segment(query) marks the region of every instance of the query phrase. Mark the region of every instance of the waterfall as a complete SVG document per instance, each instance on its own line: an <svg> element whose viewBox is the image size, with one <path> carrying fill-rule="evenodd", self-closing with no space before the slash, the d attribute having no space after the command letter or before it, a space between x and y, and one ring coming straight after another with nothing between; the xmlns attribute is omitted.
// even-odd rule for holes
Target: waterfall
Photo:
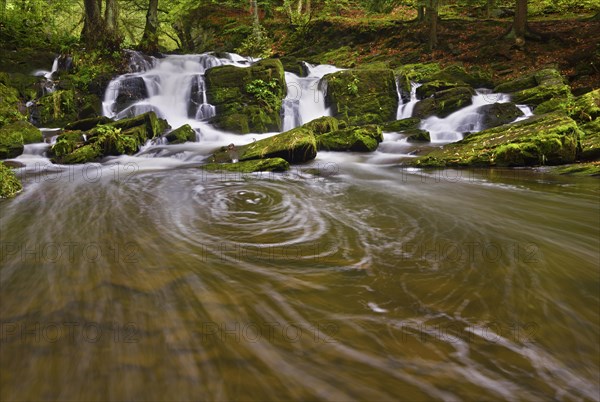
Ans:
<svg viewBox="0 0 600 402"><path fill-rule="evenodd" d="M482 106L494 103L505 103L510 102L510 95L499 93L493 93L489 90L483 89L478 89L472 99L472 104L461 109L443 118L431 116L422 121L420 128L429 132L431 137L432 142L443 143L459 141L463 138L463 133L470 132L477 132L483 130L482 121L482 115L479 109ZM522 105L518 105L525 115L516 120L521 120L532 115L531 110L526 106Z"/></svg>
<svg viewBox="0 0 600 402"><path fill-rule="evenodd" d="M289 130L323 116L331 116L331 110L326 106L325 99L327 88L327 82L323 77L328 74L343 70L330 65L323 65L315 66L308 63L303 63L308 73L306 77L301 77L295 74L288 72L284 73L287 85L287 95L282 104L283 126L283 131Z"/></svg>
<svg viewBox="0 0 600 402"><path fill-rule="evenodd" d="M138 52L130 51L130 73L117 77L110 82L105 93L103 104L103 114L109 117L120 119L151 111L164 118L174 127L189 123L197 126L198 121L206 120L214 116L216 112L214 106L208 103L204 75L207 70L217 66L229 64L241 67L248 67L254 60L237 55L229 54L222 58L209 54L185 55L171 55L161 59L145 56Z"/></svg>
<svg viewBox="0 0 600 402"><path fill-rule="evenodd" d="M416 93L417 88L421 86L422 84L411 82L410 101L404 104L400 87L398 81L396 83L399 102L397 114L397 120L408 118L412 117L412 113L415 105L418 101Z"/></svg>

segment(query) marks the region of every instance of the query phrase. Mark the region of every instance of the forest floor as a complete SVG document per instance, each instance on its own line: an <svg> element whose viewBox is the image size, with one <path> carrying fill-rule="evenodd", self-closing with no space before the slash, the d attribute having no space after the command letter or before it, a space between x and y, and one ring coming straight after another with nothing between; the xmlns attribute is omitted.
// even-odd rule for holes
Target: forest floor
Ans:
<svg viewBox="0 0 600 402"><path fill-rule="evenodd" d="M530 20L529 28L543 37L539 41L528 40L522 50L513 45L515 41L504 37L510 26L512 20L474 20L462 19L442 20L439 25L439 47L433 52L427 52L427 31L423 24L403 21L350 19L346 18L317 20L302 34L289 34L289 29L278 24L268 27L276 33L276 51L279 56L291 56L311 62L334 64L341 67L351 67L368 63L383 62L392 67L410 63L438 62L443 65L459 63L469 67L477 67L491 71L498 81L515 78L529 72L550 66L557 67L568 80L576 95L600 87L600 22L584 18L558 19Z"/></svg>

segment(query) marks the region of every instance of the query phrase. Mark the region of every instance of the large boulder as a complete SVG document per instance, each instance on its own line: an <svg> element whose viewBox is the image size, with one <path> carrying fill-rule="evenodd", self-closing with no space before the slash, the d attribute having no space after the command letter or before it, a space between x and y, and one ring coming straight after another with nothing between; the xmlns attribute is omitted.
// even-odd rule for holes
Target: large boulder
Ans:
<svg viewBox="0 0 600 402"><path fill-rule="evenodd" d="M12 169L0 162L0 198L8 198L12 197L23 189L20 181L15 175Z"/></svg>
<svg viewBox="0 0 600 402"><path fill-rule="evenodd" d="M513 103L507 102L509 103L498 103L483 105L477 110L483 115L482 120L483 129L491 128L510 123L525 114Z"/></svg>
<svg viewBox="0 0 600 402"><path fill-rule="evenodd" d="M66 131L58 137L56 142L50 150L53 162L63 164L74 164L91 162L106 156L113 156L125 154L131 155L136 153L148 140L158 137L169 127L166 121L158 118L154 112L149 112L135 117L96 126L87 131Z"/></svg>
<svg viewBox="0 0 600 402"><path fill-rule="evenodd" d="M407 142L430 142L431 140L430 134L428 131L420 129L409 129L404 132L407 136Z"/></svg>
<svg viewBox="0 0 600 402"><path fill-rule="evenodd" d="M282 101L286 94L286 86L283 66L279 60L271 59L264 59L247 68L234 67L230 65L211 68L206 73L206 81L208 102L216 107L217 115L211 119L211 123L223 130L241 134L279 131L281 126L281 119L280 112Z"/></svg>
<svg viewBox="0 0 600 402"><path fill-rule="evenodd" d="M472 88L462 86L437 92L431 97L417 102L413 111L413 117L420 118L425 118L434 115L441 118L445 117L458 110L468 105L472 104L472 97L475 93Z"/></svg>
<svg viewBox="0 0 600 402"><path fill-rule="evenodd" d="M233 150L228 147L223 147L213 154L211 162L218 163L229 163L236 159L240 161L274 158L281 158L290 163L301 163L306 162L315 158L317 153L317 146L315 137L311 131L303 127L299 127L289 131L258 141L245 145L235 147Z"/></svg>
<svg viewBox="0 0 600 402"><path fill-rule="evenodd" d="M144 99L148 97L148 93L144 79L141 77L129 77L119 81L119 90L118 95L115 101L117 109L119 111L124 109L137 101Z"/></svg>
<svg viewBox="0 0 600 402"><path fill-rule="evenodd" d="M165 137L170 144L178 144L188 142L194 142L196 139L196 133L188 123L172 131L165 135Z"/></svg>
<svg viewBox="0 0 600 402"><path fill-rule="evenodd" d="M281 158L269 158L265 159L251 160L234 163L211 163L201 166L201 169L209 171L222 171L238 173L269 172L281 172L289 170L290 166L286 160Z"/></svg>
<svg viewBox="0 0 600 402"><path fill-rule="evenodd" d="M402 97L404 102L408 102L410 98L411 86L411 82L417 82L421 83L426 81L434 74L441 70L439 64L435 63L425 63L421 64L406 64L395 69L395 74L398 80L398 84L401 91Z"/></svg>
<svg viewBox="0 0 600 402"><path fill-rule="evenodd" d="M319 150L336 151L371 152L376 150L379 143L383 141L382 129L376 125L366 125L359 127L350 127L346 129L331 132L317 136L317 146Z"/></svg>
<svg viewBox="0 0 600 402"><path fill-rule="evenodd" d="M482 131L471 135L456 143L449 144L415 160L412 164L416 166L427 167L468 166L513 166L554 165L575 162L579 141L582 134L575 121L563 114L557 112L551 114L536 116L527 120Z"/></svg>
<svg viewBox="0 0 600 402"><path fill-rule="evenodd" d="M600 117L600 89L597 89L580 96L575 99L568 111L570 117L581 123L587 123L597 119Z"/></svg>
<svg viewBox="0 0 600 402"><path fill-rule="evenodd" d="M504 92L511 93L513 102L519 104L525 104L534 107L534 113L541 114L559 110L565 111L572 98L570 87L565 82L565 80L557 70L553 69L544 69L512 81L509 81L499 85L494 89L494 92Z"/></svg>
<svg viewBox="0 0 600 402"><path fill-rule="evenodd" d="M342 71L326 75L327 87L326 101L332 108L334 116L345 121L350 125L378 124L395 119L398 106L398 97L393 70L389 69L374 70L355 69Z"/></svg>
<svg viewBox="0 0 600 402"><path fill-rule="evenodd" d="M583 133L581 140L581 151L580 158L581 160L590 161L600 160L600 119L596 119L585 124L580 124L579 126Z"/></svg>
<svg viewBox="0 0 600 402"><path fill-rule="evenodd" d="M0 130L0 159L14 158L22 154L24 148L24 144L36 143L44 141L40 130L26 121L19 120L5 125Z"/></svg>
<svg viewBox="0 0 600 402"><path fill-rule="evenodd" d="M303 125L302 127L312 131L314 135L319 135L338 130L338 128L343 128L340 121L334 117L324 116L311 121Z"/></svg>

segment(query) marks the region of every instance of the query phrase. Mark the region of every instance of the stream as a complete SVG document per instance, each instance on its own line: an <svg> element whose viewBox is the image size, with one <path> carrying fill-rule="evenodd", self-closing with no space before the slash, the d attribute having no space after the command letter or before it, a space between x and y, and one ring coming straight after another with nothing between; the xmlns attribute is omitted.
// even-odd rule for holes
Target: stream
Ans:
<svg viewBox="0 0 600 402"><path fill-rule="evenodd" d="M137 155L112 157L100 163L73 166L53 165L45 155L57 131L44 130L47 143L26 145L18 172L25 189L14 199L0 200L0 400L345 400L596 400L600 392L600 277L600 189L597 178L561 177L540 169L419 170L398 165L423 145L408 144L401 133L386 133L378 150L371 154L320 152L315 160L284 173L209 173L196 168L220 145L248 143L277 133L239 135L218 131L206 122L215 112L205 97L204 71L218 65L249 66L253 60L239 56L188 55L138 61L136 71L116 78L108 87L103 105L106 116L120 118L154 110L175 128L188 123L197 131L197 141L178 145L150 142ZM331 112L323 101L327 89L322 77L338 68L306 64L307 78L287 73L288 95L283 105L284 128L289 129ZM472 105L443 119L428 118L421 125L432 132L433 147L460 139L460 132L478 130L476 108L492 98L494 102L510 101L507 96L478 90ZM143 96L118 105L119 92L128 80L141 87ZM397 116L406 116L414 105L400 104Z"/></svg>

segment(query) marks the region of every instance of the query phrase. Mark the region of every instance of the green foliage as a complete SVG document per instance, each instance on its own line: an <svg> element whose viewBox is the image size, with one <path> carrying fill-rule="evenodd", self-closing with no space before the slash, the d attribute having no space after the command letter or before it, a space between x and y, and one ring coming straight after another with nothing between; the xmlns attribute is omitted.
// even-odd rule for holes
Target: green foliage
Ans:
<svg viewBox="0 0 600 402"><path fill-rule="evenodd" d="M245 55L262 58L268 58L272 53L272 41L266 30L261 25L254 27L254 28L251 34L246 37L236 52Z"/></svg>
<svg viewBox="0 0 600 402"><path fill-rule="evenodd" d="M20 191L22 190L22 186L19 180L15 175L12 169L11 169L2 163L0 163L0 198L8 198L12 197Z"/></svg>
<svg viewBox="0 0 600 402"><path fill-rule="evenodd" d="M357 96L359 92L358 83L359 85L360 81L357 77L354 77L352 81L350 81L347 85L347 90L348 94Z"/></svg>
<svg viewBox="0 0 600 402"><path fill-rule="evenodd" d="M277 94L277 90L278 84L276 80L272 80L267 82L261 79L256 79L246 85L246 92L258 100L260 104L266 108L271 112L278 110L278 104L280 107L280 100Z"/></svg>

